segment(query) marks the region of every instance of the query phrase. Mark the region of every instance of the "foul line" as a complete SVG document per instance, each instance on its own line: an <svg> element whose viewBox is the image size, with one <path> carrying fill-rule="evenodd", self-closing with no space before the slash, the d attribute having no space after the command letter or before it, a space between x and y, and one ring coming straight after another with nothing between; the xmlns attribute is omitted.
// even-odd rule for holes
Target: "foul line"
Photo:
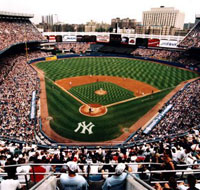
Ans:
<svg viewBox="0 0 200 190"><path fill-rule="evenodd" d="M199 78L200 78L200 77L196 77L198 78L188 79L190 80L183 81L179 84L176 86L171 87L161 90L156 91L155 93L151 93L136 97L135 97L121 101L106 105L105 106L105 107L109 107L123 103L137 99L151 95L153 95L157 93L165 91L165 90L174 89L179 86L183 83L187 83L186 84L190 82L194 81Z"/></svg>
<svg viewBox="0 0 200 190"><path fill-rule="evenodd" d="M103 106L107 108L113 106L121 104L127 102L137 99L150 95L152 94L150 93L140 96L131 98L117 102L111 103L113 104L103 105ZM47 77L46 78L52 82L53 82L53 84L54 84L60 88L68 94L78 101L82 104L85 105L89 105L87 104L75 96L63 87L58 84L54 83L53 81ZM159 90L154 93L152 95L162 91ZM166 90L168 89L163 89Z"/></svg>
<svg viewBox="0 0 200 190"><path fill-rule="evenodd" d="M38 70L36 66L35 70L42 75L44 75L44 77L47 79L55 85L62 89L64 91L69 95L73 97L73 98L79 102L84 105L88 105L87 104L72 94L64 88L61 86L57 84L52 80L46 76L45 75L46 74L43 74L39 69Z"/></svg>
<svg viewBox="0 0 200 190"><path fill-rule="evenodd" d="M67 93L67 94L71 96L79 102L84 105L88 105L87 104L75 96L67 90L61 86L57 84L52 81L53 83L54 84L60 88ZM52 79L46 78L50 80Z"/></svg>
<svg viewBox="0 0 200 190"><path fill-rule="evenodd" d="M159 90L158 90L154 93L149 93L144 95L131 98L117 102L115 102L111 104L105 105L105 107L109 107L117 105L123 103L131 101L137 99L151 95L153 95L159 92L162 92ZM166 90L168 89L164 89L163 91Z"/></svg>
<svg viewBox="0 0 200 190"><path fill-rule="evenodd" d="M117 102L111 103L113 104L103 105L107 108L110 107L124 103L137 99L151 95L153 95L166 90L175 88L176 87L180 85L179 83L179 85L171 87L161 90L159 90L154 93L149 93L144 95L131 98ZM84 105L88 105L88 104L84 102L71 93L63 87L55 83L54 81L47 77L42 73L39 69L36 69L38 73L42 74L43 75L44 75L44 77L50 81L55 85L62 89L64 91L69 95L79 102ZM182 81L185 82L187 81Z"/></svg>
<svg viewBox="0 0 200 190"><path fill-rule="evenodd" d="M103 106L107 108L110 107L124 103L137 99L151 95L153 95L157 93L162 92L160 90L156 91L156 92L152 94L153 93L149 93L141 96L131 98L117 102L111 103L113 104L103 105ZM79 102L84 105L88 105L88 104L84 102L71 93L63 87L58 84L57 84L52 80L45 76L45 78L46 78L50 81L55 85L62 89L64 91L69 95L73 97L73 98ZM162 91L170 89L174 88L175 87L171 87L163 90Z"/></svg>

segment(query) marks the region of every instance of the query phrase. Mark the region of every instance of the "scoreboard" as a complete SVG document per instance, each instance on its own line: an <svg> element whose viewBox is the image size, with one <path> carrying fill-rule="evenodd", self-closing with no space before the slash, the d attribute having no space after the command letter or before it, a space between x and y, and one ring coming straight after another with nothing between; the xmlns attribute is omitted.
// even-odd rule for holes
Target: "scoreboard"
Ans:
<svg viewBox="0 0 200 190"><path fill-rule="evenodd" d="M122 40L121 35L122 34L110 34L110 43L116 44L120 44Z"/></svg>

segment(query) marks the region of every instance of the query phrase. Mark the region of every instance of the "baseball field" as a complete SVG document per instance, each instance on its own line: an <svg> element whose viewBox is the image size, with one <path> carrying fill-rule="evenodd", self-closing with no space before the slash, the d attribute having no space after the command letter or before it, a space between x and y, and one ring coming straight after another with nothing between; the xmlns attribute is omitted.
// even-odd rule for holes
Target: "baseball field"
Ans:
<svg viewBox="0 0 200 190"><path fill-rule="evenodd" d="M47 102L43 101L40 104L47 104L48 108L48 118L50 121L50 130L57 135L56 141L61 143L63 138L70 139L75 141L90 142L100 142L115 139L130 129L131 126L150 110L181 82L197 77L199 76L192 72L174 67L169 66L149 61L124 58L110 57L84 57L80 58L70 58L46 62L41 62L36 64L38 71L43 73L45 77L45 90ZM56 137L49 132L48 134L51 138Z"/></svg>

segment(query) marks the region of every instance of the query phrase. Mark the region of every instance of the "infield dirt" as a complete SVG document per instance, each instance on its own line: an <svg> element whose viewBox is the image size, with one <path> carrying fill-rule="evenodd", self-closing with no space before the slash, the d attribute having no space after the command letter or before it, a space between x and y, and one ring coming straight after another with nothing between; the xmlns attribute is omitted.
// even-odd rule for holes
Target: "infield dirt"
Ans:
<svg viewBox="0 0 200 190"><path fill-rule="evenodd" d="M55 85L56 84L63 87L64 89L68 90L73 87L91 83L103 81L104 82L110 82L122 87L133 92L135 96L140 96L146 94L148 94L153 92L157 92L160 91L156 88L152 86L142 82L135 80L127 78L118 77L110 76L77 76L79 77L75 77L67 78L55 81Z"/></svg>

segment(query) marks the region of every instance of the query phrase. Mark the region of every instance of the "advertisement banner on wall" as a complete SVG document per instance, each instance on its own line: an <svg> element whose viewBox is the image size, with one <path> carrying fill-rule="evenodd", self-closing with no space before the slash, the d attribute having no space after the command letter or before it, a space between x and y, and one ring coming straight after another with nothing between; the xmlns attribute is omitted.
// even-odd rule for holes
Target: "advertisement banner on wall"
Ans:
<svg viewBox="0 0 200 190"><path fill-rule="evenodd" d="M50 57L46 57L45 59L46 61L50 61L57 60L57 56L52 56Z"/></svg>
<svg viewBox="0 0 200 190"><path fill-rule="evenodd" d="M97 35L96 41L98 42L102 42L107 43L109 42L109 35Z"/></svg>
<svg viewBox="0 0 200 190"><path fill-rule="evenodd" d="M166 47L173 48L177 48L178 41L162 40L160 40L160 47Z"/></svg>
<svg viewBox="0 0 200 190"><path fill-rule="evenodd" d="M122 37L121 39L121 43L124 44L128 44L129 42L129 38L127 37Z"/></svg>
<svg viewBox="0 0 200 190"><path fill-rule="evenodd" d="M56 42L56 37L54 36L49 36L49 42Z"/></svg>
<svg viewBox="0 0 200 190"><path fill-rule="evenodd" d="M136 39L134 38L129 38L129 44L134 45L136 44Z"/></svg>
<svg viewBox="0 0 200 190"><path fill-rule="evenodd" d="M159 47L160 43L160 40L158 39L148 39L148 47Z"/></svg>
<svg viewBox="0 0 200 190"><path fill-rule="evenodd" d="M72 36L64 35L63 37L63 41L66 42L76 42L77 40L76 36Z"/></svg>

